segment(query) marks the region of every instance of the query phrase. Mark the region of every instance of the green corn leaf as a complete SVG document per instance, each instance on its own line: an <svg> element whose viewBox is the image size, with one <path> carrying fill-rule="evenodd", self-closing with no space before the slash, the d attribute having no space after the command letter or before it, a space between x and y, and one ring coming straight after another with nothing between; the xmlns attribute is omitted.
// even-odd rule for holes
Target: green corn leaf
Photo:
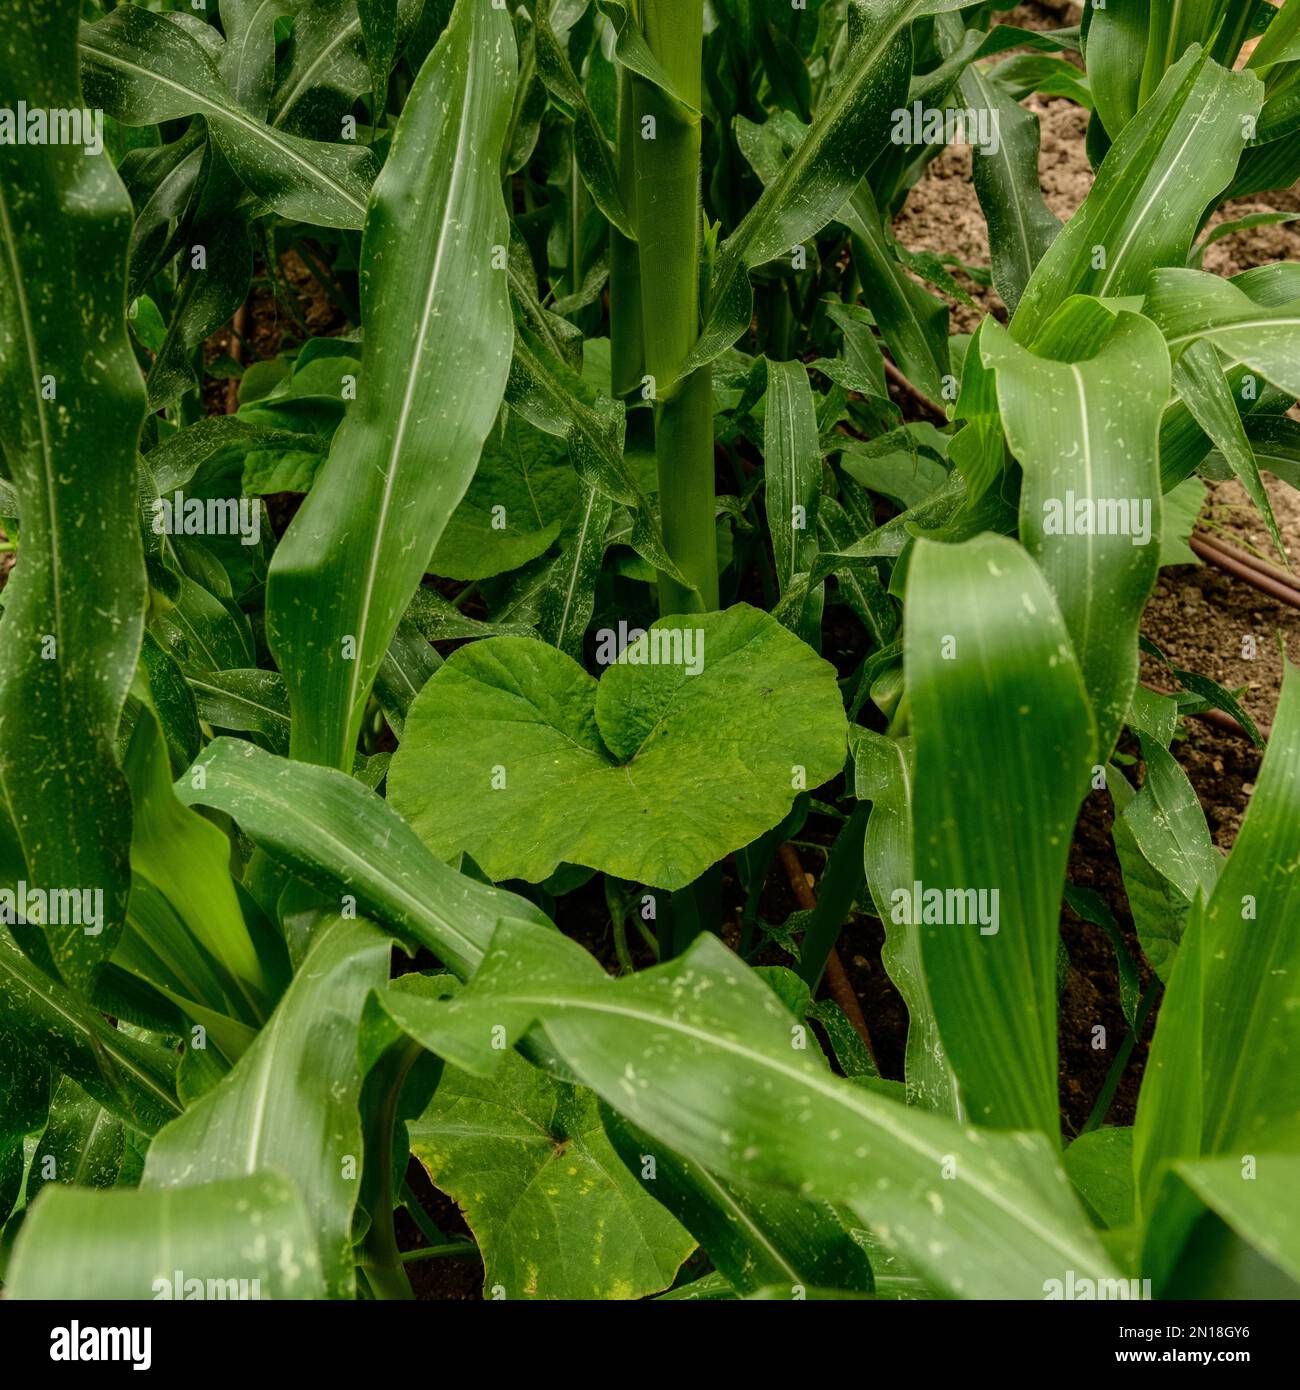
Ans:
<svg viewBox="0 0 1300 1390"><path fill-rule="evenodd" d="M1143 311L1160 326L1176 361L1197 341L1208 341L1222 353L1226 366L1244 364L1292 397L1300 394L1300 299L1296 299L1296 266L1282 264L1268 268L1276 273L1275 293L1265 293L1262 280L1230 281L1203 272L1179 268L1163 268L1151 276Z"/></svg>
<svg viewBox="0 0 1300 1390"><path fill-rule="evenodd" d="M36 1049L22 1046L0 1025L0 1042L5 1048L6 1066L0 1077L0 1221L7 1222L21 1191L27 1170L27 1137L40 1131L46 1123L51 1099L52 1081L48 1064Z"/></svg>
<svg viewBox="0 0 1300 1390"><path fill-rule="evenodd" d="M387 98L388 80L398 51L398 0L357 0L357 9L371 77L371 89L374 105L374 120L377 125L382 118Z"/></svg>
<svg viewBox="0 0 1300 1390"><path fill-rule="evenodd" d="M817 525L822 469L813 394L803 363L768 361L764 443L765 465L764 501L773 550L777 580L784 595L795 575L808 572L818 551ZM820 590L808 593L791 627L815 650L819 650L823 595Z"/></svg>
<svg viewBox="0 0 1300 1390"><path fill-rule="evenodd" d="M226 836L212 823L176 799L172 786L172 774L157 718L150 705L142 705L124 760L135 811L131 867L163 895L179 921L183 934L198 943L216 965L227 986L219 998L195 1001L219 1008L231 1000L236 1016L251 1024L259 1023L269 1011L274 995L274 973L262 959L248 930L229 870L230 846Z"/></svg>
<svg viewBox="0 0 1300 1390"><path fill-rule="evenodd" d="M941 300L923 290L905 271L888 239L869 181L861 181L835 217L852 232L853 262L880 334L908 379L933 398L941 396L943 378L948 370L947 335L948 313ZM787 113L779 113L757 128L738 118L738 141L766 187L776 181L793 150L807 137L807 128ZM873 378L884 373L877 367L864 378L842 383L849 388L889 399L882 379L875 385ZM846 357L849 349L849 330L845 326ZM830 313L844 326L836 306ZM819 370L827 371L828 363L818 363Z"/></svg>
<svg viewBox="0 0 1300 1390"><path fill-rule="evenodd" d="M1244 122L1259 110L1263 88L1253 74L1228 72L1209 60L1206 53L1193 49L1165 74L1158 90L1121 132L1102 164L1089 196L1037 265L1013 318L1011 331L1018 343L1031 344L1051 316L1072 293L1115 297L1143 292L1151 271L1162 266L1184 266L1204 210L1229 184L1245 143Z"/></svg>
<svg viewBox="0 0 1300 1390"><path fill-rule="evenodd" d="M872 804L864 845L865 875L871 898L886 933L881 960L908 1007L908 1027L905 1060L905 1078L909 1103L957 1119L965 1118L958 1083L945 1054L927 982L921 946L921 925L898 921L891 909L896 891L910 892L913 881L913 814L914 752L912 739L893 740L855 726L850 735L855 767L856 796Z"/></svg>
<svg viewBox="0 0 1300 1390"><path fill-rule="evenodd" d="M594 609L596 589L607 544L607 534L613 509L610 499L591 487L586 487L584 496L576 511L576 529L549 570L545 583L536 594L536 622L541 638L576 660L581 658L584 635Z"/></svg>
<svg viewBox="0 0 1300 1390"><path fill-rule="evenodd" d="M1147 776L1140 792L1122 811L1125 822L1144 858L1172 882L1189 905L1199 893L1207 898L1215 886L1222 862L1211 840L1205 815L1191 783L1171 753L1157 741L1142 734L1141 741Z"/></svg>
<svg viewBox="0 0 1300 1390"><path fill-rule="evenodd" d="M135 443L144 415L143 385L126 335L125 283L130 204L109 160L74 144L0 145L0 445L22 517L22 558L6 587L0 666L0 775L32 887L101 894L98 922L48 923L43 927L57 971L70 986L87 992L121 932L129 883L130 802L112 743L140 651L146 589L135 503ZM6 91L22 91L32 107L71 109L83 106L76 82L76 12L25 3L12 8L0 69Z"/></svg>
<svg viewBox="0 0 1300 1390"><path fill-rule="evenodd" d="M1269 1153L1247 1159L1236 1156L1177 1162L1168 1173L1146 1231L1143 1267L1152 1271L1158 1297L1220 1299L1261 1298L1294 1300L1300 1292L1300 1226L1293 1198L1300 1175L1300 1158L1292 1153Z"/></svg>
<svg viewBox="0 0 1300 1390"><path fill-rule="evenodd" d="M1072 828L1088 781L1095 731L1068 633L1047 583L1028 555L1007 538L985 536L958 546L919 542L911 560L905 618L905 676L915 747L915 778L912 807L915 884L894 894L890 915L915 922L926 893L937 893L946 907L922 918L922 960L941 1035L972 1120L1058 1133L1055 965L1061 900Z"/></svg>
<svg viewBox="0 0 1300 1390"><path fill-rule="evenodd" d="M252 668L205 672L191 672L185 677L194 693L198 712L205 722L216 728L229 731L257 733L265 737L272 752L287 756L290 736L290 715L288 698L283 679L278 673Z"/></svg>
<svg viewBox="0 0 1300 1390"><path fill-rule="evenodd" d="M1088 75L1099 118L1110 141L1116 141L1137 110L1146 49L1149 0L1111 0L1106 6L1085 6L1084 36Z"/></svg>
<svg viewBox="0 0 1300 1390"><path fill-rule="evenodd" d="M621 235L635 241L635 232L622 200L614 155L577 77L551 23L552 0L539 0L534 15L537 72L552 97L573 120L574 159L581 177L598 208Z"/></svg>
<svg viewBox="0 0 1300 1390"><path fill-rule="evenodd" d="M987 109L996 113L999 136L997 151L977 149L972 157L973 182L988 225L993 281L1009 312L1014 313L1035 269L1060 233L1061 220L1049 209L1041 193L1039 173L1039 119L1010 98L1003 85L986 75L978 65L970 66L960 81L963 98L970 109Z"/></svg>
<svg viewBox="0 0 1300 1390"><path fill-rule="evenodd" d="M365 218L367 194L375 172L374 158L366 148L320 143L278 131L241 107L223 81L202 43L183 26L134 5L125 5L80 31L86 98L126 126L152 125L193 115L203 116L216 146L251 192L284 216L321 226L359 228Z"/></svg>
<svg viewBox="0 0 1300 1390"><path fill-rule="evenodd" d="M306 958L267 1026L231 1072L152 1140L142 1183L146 1189L169 1189L272 1172L291 1174L306 1203L329 1297L350 1297L354 1286L351 1228L361 1162L357 1033L366 996L387 980L391 940L366 921L334 918L319 922Z"/></svg>
<svg viewBox="0 0 1300 1390"><path fill-rule="evenodd" d="M104 1108L69 1077L60 1078L50 1103L48 1122L36 1144L24 1194L29 1207L46 1183L53 1182L80 1187L114 1187L120 1182L133 1187L140 1174L139 1155L129 1141L129 1132L119 1119Z"/></svg>
<svg viewBox="0 0 1300 1390"><path fill-rule="evenodd" d="M496 921L507 914L545 923L544 915L524 900L459 874L431 853L391 806L350 776L334 770L278 758L240 740L222 738L210 743L190 773L175 786L184 803L211 806L231 816L245 833L278 862L310 882L327 882L356 897L356 907L434 952L453 971L463 977L472 973L481 959Z"/></svg>
<svg viewBox="0 0 1300 1390"><path fill-rule="evenodd" d="M293 12L293 0L220 0L219 10L226 41L217 64L220 75L238 104L252 115L263 121L266 117L275 80L275 27L279 17Z"/></svg>
<svg viewBox="0 0 1300 1390"><path fill-rule="evenodd" d="M368 339L358 393L311 492L276 551L268 591L268 635L291 694L294 756L343 768L350 767L367 695L387 646L448 518L462 498L499 407L508 368L511 332L505 274L493 269L494 250L507 244L506 212L496 171L514 84L514 39L507 12L462 1L411 92L369 211L361 252ZM428 207L435 223L409 217L412 204Z"/></svg>
<svg viewBox="0 0 1300 1390"><path fill-rule="evenodd" d="M1300 1131L1300 1114L1293 1087L1285 1081L1297 1045L1300 1011L1295 1006L1297 893L1297 800L1300 790L1300 674L1288 663L1273 731L1254 794L1232 853L1207 898L1199 896L1181 944L1160 1013L1135 1125L1135 1161L1142 1205L1149 1212L1167 1165L1179 1159L1257 1153L1294 1146Z"/></svg>
<svg viewBox="0 0 1300 1390"><path fill-rule="evenodd" d="M832 1076L824 1062L791 1046L793 1020L784 1003L707 932L680 959L617 981L591 979L587 954L560 936L506 921L472 985L452 1001L404 1000L397 1022L432 1049L481 1074L492 1075L502 1056L491 1047L493 1024L517 1039L538 1019L549 1042L582 1082L645 1134L719 1175L745 1185L762 1183L844 1204L933 1288L960 1297L1042 1297L1046 1280L1074 1272L1110 1276L1111 1267L1076 1204L1050 1146L1042 1136L973 1131Z"/></svg>
<svg viewBox="0 0 1300 1390"><path fill-rule="evenodd" d="M5 1289L14 1300L114 1299L153 1300L162 1297L313 1299L326 1295L320 1262L302 1197L286 1175L263 1173L180 1188L107 1193L59 1186L51 1189L28 1215L15 1248ZM84 1258L87 1248L102 1252L97 1258Z"/></svg>
<svg viewBox="0 0 1300 1390"><path fill-rule="evenodd" d="M742 603L723 613L661 618L618 659L612 634L605 659L614 662L597 683L570 657L526 638L496 638L461 648L436 672L410 710L404 739L389 772L389 799L430 848L444 859L464 850L493 878L544 881L561 862L583 864L647 885L676 889L694 881L709 866L781 821L799 789L816 787L840 771L844 757L844 718L832 668L769 616Z"/></svg>
<svg viewBox="0 0 1300 1390"><path fill-rule="evenodd" d="M986 326L981 342L984 364L997 372L998 401L1008 444L1023 470L1020 504L1020 539L1040 566L1061 611L1084 678L1098 731L1097 763L1106 761L1122 728L1138 678L1138 626L1159 567L1161 501L1158 444L1161 420L1170 389L1169 368L1160 335L1148 320L1131 312L1112 317L1093 300L1078 297L1068 300L1046 325L1032 352L1020 346L994 322Z"/></svg>
<svg viewBox="0 0 1300 1390"><path fill-rule="evenodd" d="M830 1203L808 1202L775 1188L745 1187L720 1179L689 1159L667 1150L602 1102L601 1112L607 1134L630 1172L691 1231L732 1288L741 1293L753 1293L764 1287L783 1285L792 1290L813 1287L871 1289L873 1270L863 1249L852 1237Z"/></svg>
<svg viewBox="0 0 1300 1390"><path fill-rule="evenodd" d="M958 0L869 0L852 6L851 45L840 80L816 114L808 133L735 230L719 248L704 330L682 369L683 376L718 357L748 327L753 309L748 272L807 240L837 216L864 175L883 138L889 115L906 97L912 59L911 23L920 16L958 9Z"/></svg>
<svg viewBox="0 0 1300 1390"><path fill-rule="evenodd" d="M94 1009L37 968L16 946L7 932L0 932L0 1001L6 1034L16 1036L21 1045L79 1084L105 1108L144 1134L153 1133L182 1110L175 1089L175 1055L140 1042L105 1022Z"/></svg>

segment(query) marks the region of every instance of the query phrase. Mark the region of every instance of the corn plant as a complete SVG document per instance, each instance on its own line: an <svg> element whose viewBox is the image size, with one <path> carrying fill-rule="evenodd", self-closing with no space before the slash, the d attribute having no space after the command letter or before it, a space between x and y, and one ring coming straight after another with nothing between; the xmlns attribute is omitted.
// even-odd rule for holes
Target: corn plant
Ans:
<svg viewBox="0 0 1300 1390"><path fill-rule="evenodd" d="M1207 479L1240 479L1286 558L1260 467L1300 486L1300 264L1265 264L1228 279L1201 269L1223 204L1300 178L1300 2L1090 3L1077 27L1031 33L961 0L243 0L202 4L13 1L0 58L0 516L15 559L0 622L0 1274L7 1297L410 1298L429 1262L468 1262L489 1298L1294 1296L1300 1279L1300 1115L1292 1073L1300 1039L1300 676L1289 666L1249 811L1226 858L1174 753L1182 720L1213 708L1265 743L1234 691L1175 667L1175 696L1139 683L1140 624L1160 568L1181 555ZM1092 1039L1111 1069L1086 1126L1064 1130L1057 1082L1061 902L1110 933L1128 1036ZM901 246L891 224L945 145L965 138L990 239L988 270ZM880 919L884 965L908 1013L904 1067L883 1076L835 945L850 914ZM1063 225L1039 189L1036 90L1086 108L1092 191ZM1107 799L1133 934L1066 869L1087 794ZM969 335L948 332L958 273L992 282L1003 306ZM793 913L772 908L777 866L819 844L826 866ZM1115 1090L1153 1013L1158 1016L1132 1124L1107 1124ZM425 1177L461 1211L455 1225L422 1197Z"/></svg>

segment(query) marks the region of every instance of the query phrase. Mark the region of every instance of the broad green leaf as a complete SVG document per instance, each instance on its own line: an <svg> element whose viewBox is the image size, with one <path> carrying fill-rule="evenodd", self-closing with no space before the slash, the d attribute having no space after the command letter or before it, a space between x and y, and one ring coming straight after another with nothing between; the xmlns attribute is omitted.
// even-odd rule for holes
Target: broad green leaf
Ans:
<svg viewBox="0 0 1300 1390"><path fill-rule="evenodd" d="M489 433L478 466L465 497L450 518L430 562L430 571L444 577L474 581L512 570L545 553L569 523L582 490L563 441L527 425L515 411L507 411L504 426Z"/></svg>
<svg viewBox="0 0 1300 1390"><path fill-rule="evenodd" d="M994 322L987 325L982 340L984 364L996 371L999 406L1009 448L1021 465L1020 539L1037 561L1058 603L1088 692L1098 733L1097 762L1107 759L1119 735L1138 679L1138 625L1158 572L1161 508L1158 442L1162 414L1169 395L1169 370L1160 335L1148 320L1131 312L1112 317L1093 301L1081 297L1068 300L1046 326L1034 352L1020 346Z"/></svg>
<svg viewBox="0 0 1300 1390"><path fill-rule="evenodd" d="M1007 537L984 536L957 546L918 541L910 564L905 621L905 675L915 749L915 778L912 804L914 881L892 895L891 917L915 923L920 908L922 959L944 1047L972 1120L1058 1134L1055 964L1065 867L1073 826L1086 787L1095 739L1093 722L1065 625L1046 582L1030 557Z"/></svg>
<svg viewBox="0 0 1300 1390"><path fill-rule="evenodd" d="M825 1287L870 1289L873 1271L866 1255L830 1203L805 1201L778 1188L741 1186L721 1179L637 1129L603 1103L600 1110L611 1142L642 1187L664 1205L688 1228L733 1289L744 1294L781 1283L790 1288Z"/></svg>
<svg viewBox="0 0 1300 1390"><path fill-rule="evenodd" d="M107 1192L53 1186L27 1216L10 1264L5 1293L13 1300L113 1299L154 1300L161 1297L316 1299L326 1295L319 1258L301 1195L285 1175L262 1173L250 1176L175 1189Z"/></svg>
<svg viewBox="0 0 1300 1390"><path fill-rule="evenodd" d="M1300 1039L1300 1008L1296 1007L1297 947L1293 925L1300 910L1300 883L1295 870L1300 851L1300 674L1288 663L1276 720L1254 793L1233 850L1208 898L1198 900L1183 938L1160 1013L1137 1115L1135 1161L1143 1207L1149 1211L1166 1165L1179 1159L1257 1153L1294 1146L1300 1131L1300 1110L1289 1078Z"/></svg>
<svg viewBox="0 0 1300 1390"><path fill-rule="evenodd" d="M393 808L354 778L335 770L276 757L238 739L215 739L175 789L182 802L216 808L233 817L243 832L277 861L309 882L331 884L356 897L357 908L431 950L456 974L466 978L478 966L497 920L508 915L545 923L547 918L524 900L460 874L429 852Z"/></svg>
<svg viewBox="0 0 1300 1390"><path fill-rule="evenodd" d="M227 88L202 43L183 26L134 5L123 5L98 22L81 27L81 50L87 98L126 126L146 126L194 115L203 116L216 146L249 190L285 217L321 226L359 228L365 218L367 196L376 164L365 147L328 144L285 134L244 109Z"/></svg>
<svg viewBox="0 0 1300 1390"><path fill-rule="evenodd" d="M912 840L913 824L914 749L912 739L891 739L856 726L850 736L855 768L855 795L872 804L864 845L865 877L875 909L886 933L881 960L908 1008L905 1078L909 1103L961 1120L964 1116L957 1080L946 1058L927 982L921 947L921 925L898 921L891 910L896 890L910 891L914 881Z"/></svg>
<svg viewBox="0 0 1300 1390"><path fill-rule="evenodd" d="M21 557L7 584L0 650L0 775L32 887L102 895L97 922L48 923L44 928L57 971L72 988L87 992L121 932L129 883L130 802L114 751L114 736L140 651L146 590L135 502L135 441L144 416L143 386L127 335L124 286L131 206L109 160L70 144L0 145L0 446L22 517ZM68 110L84 106L76 82L76 10L25 2L10 8L0 70L5 91L22 92L31 109Z"/></svg>
<svg viewBox="0 0 1300 1390"><path fill-rule="evenodd" d="M823 1062L791 1046L792 1015L774 993L708 933L671 963L616 980L592 980L584 968L591 957L559 935L505 921L473 983L452 1001L409 1000L399 1021L427 1046L487 1076L502 1060L491 1044L493 1024L517 1039L540 1019L547 1039L581 1081L644 1133L725 1178L746 1185L765 1184L843 1204L938 1291L966 1297L1042 1297L1045 1280L1065 1273L1110 1275L1112 1269L1073 1198L1049 1143L1042 1136L973 1130L911 1108L832 1075Z"/></svg>
<svg viewBox="0 0 1300 1390"><path fill-rule="evenodd" d="M366 344L357 398L345 418L312 491L277 549L268 584L268 639L288 684L293 713L292 747L296 758L349 768L369 689L394 631L449 517L464 494L500 404L509 362L511 327L505 275L492 267L496 251L508 241L506 211L496 171L514 87L515 41L507 12L462 0L411 91L367 215L361 255ZM412 218L412 207L428 208L427 216Z"/></svg>
<svg viewBox="0 0 1300 1390"><path fill-rule="evenodd" d="M17 947L8 933L0 931L0 1012L6 1034L18 1037L19 1044L80 1084L100 1104L143 1133L152 1134L181 1111L175 1088L175 1055L140 1042L104 1021L97 1011L38 969Z"/></svg>
<svg viewBox="0 0 1300 1390"><path fill-rule="evenodd" d="M1143 292L1150 272L1160 266L1183 266L1204 210L1230 182L1245 142L1244 121L1259 110L1263 86L1253 74L1227 72L1194 48L1166 73L1156 93L1122 129L1102 164L1090 194L1038 264L1013 317L1011 332L1018 343L1031 345L1054 312L1072 294L1116 297Z"/></svg>
<svg viewBox="0 0 1300 1390"><path fill-rule="evenodd" d="M542 644L515 638L492 639L459 649L433 676L413 706L389 776L389 799L435 853L447 859L464 849L492 879L519 878L540 883L562 862L582 864L653 886L680 889L726 854L748 843L782 819L799 789L819 786L839 771L844 759L844 719L832 668L769 616L742 604L725 612L660 619L596 681L572 659Z"/></svg>
<svg viewBox="0 0 1300 1390"><path fill-rule="evenodd" d="M354 1286L351 1227L362 1159L358 1101L361 1083L356 1037L366 996L387 981L391 940L368 922L332 917L318 923L309 953L266 1027L231 1072L153 1139L146 1162L144 1186L152 1189L182 1187L276 1171L292 1176L306 1203L329 1297L350 1297Z"/></svg>
<svg viewBox="0 0 1300 1390"><path fill-rule="evenodd" d="M409 1126L412 1151L434 1181L461 1209L484 1257L484 1290L503 1287L507 1299L633 1299L668 1288L695 1242L624 1164L606 1136L593 1093L561 1083L512 1053L490 1081L446 1066L430 1104Z"/></svg>

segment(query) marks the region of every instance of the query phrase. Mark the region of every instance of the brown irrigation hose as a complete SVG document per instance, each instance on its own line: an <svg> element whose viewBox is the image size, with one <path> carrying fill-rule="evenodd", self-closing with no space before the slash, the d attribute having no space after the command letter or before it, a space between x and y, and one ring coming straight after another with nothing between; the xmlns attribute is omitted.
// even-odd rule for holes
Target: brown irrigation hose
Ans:
<svg viewBox="0 0 1300 1390"><path fill-rule="evenodd" d="M878 1066L874 1046L860 1002L849 980L836 948L832 947L826 960L825 977L830 997L841 1008L864 1043L873 1061ZM795 847L787 842L780 846L778 853L799 907L806 912L816 909L817 899L809 884Z"/></svg>
<svg viewBox="0 0 1300 1390"><path fill-rule="evenodd" d="M1284 572L1270 566L1266 568L1252 556L1225 547L1198 534L1189 537L1190 548L1202 559L1229 574L1244 581L1265 595L1291 607L1300 609L1300 583Z"/></svg>
<svg viewBox="0 0 1300 1390"><path fill-rule="evenodd" d="M949 417L945 409L933 401L911 383L898 367L887 359L883 359L887 379L900 390L909 396L923 409L941 424L949 424Z"/></svg>

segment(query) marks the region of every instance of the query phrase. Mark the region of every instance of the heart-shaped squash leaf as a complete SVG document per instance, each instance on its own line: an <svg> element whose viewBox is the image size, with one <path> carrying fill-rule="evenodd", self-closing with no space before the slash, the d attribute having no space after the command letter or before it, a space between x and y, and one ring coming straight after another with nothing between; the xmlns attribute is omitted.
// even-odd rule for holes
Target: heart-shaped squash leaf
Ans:
<svg viewBox="0 0 1300 1390"><path fill-rule="evenodd" d="M626 649L599 682L557 649L527 638L495 637L460 649L434 674L411 706L402 743L390 767L387 798L431 848L444 859L466 851L494 879L544 880L562 862L581 864L655 887L677 889L693 881L708 866L780 822L800 789L817 787L840 771L845 757L846 723L833 668L769 615L742 604L726 612L661 619Z"/></svg>

